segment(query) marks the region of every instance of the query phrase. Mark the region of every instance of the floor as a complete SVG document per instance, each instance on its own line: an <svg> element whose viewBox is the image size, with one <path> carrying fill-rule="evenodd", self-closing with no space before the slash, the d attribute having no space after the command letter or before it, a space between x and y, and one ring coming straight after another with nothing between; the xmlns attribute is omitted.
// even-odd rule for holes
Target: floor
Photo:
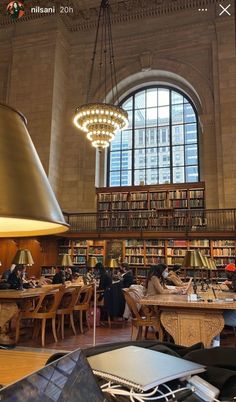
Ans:
<svg viewBox="0 0 236 402"><path fill-rule="evenodd" d="M47 331L46 341L46 345L45 349L61 350L65 351L69 351L73 350L77 348L85 348L89 347L94 346L93 341L93 332L92 327L89 331L85 326L84 334L80 334L78 329L78 333L75 337L70 328L66 328L65 333L65 339L63 340L59 339L57 343L55 343L51 334L50 326ZM112 323L111 329L105 324L96 328L96 345L109 343L126 341L130 340L131 330L131 324L127 322ZM28 329L20 338L19 344L16 348L23 348L27 347L34 348L41 348L40 339L32 340L31 333ZM228 346L235 347L235 336L231 328L226 328L222 334L221 339L221 346ZM149 337L151 340L154 336L154 334L150 332Z"/></svg>

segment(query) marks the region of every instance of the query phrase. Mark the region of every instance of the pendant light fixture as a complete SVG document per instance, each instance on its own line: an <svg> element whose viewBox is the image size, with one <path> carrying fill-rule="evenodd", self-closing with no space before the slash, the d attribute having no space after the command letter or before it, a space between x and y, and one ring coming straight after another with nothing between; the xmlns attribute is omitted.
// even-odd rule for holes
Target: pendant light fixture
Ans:
<svg viewBox="0 0 236 402"><path fill-rule="evenodd" d="M123 129L127 126L128 120L128 113L114 103L119 103L113 44L111 25L110 6L108 0L102 0L100 6L94 47L88 85L86 103L76 109L76 114L74 120L74 124L81 130L87 133L87 138L91 141L93 146L101 150L109 146L110 142L115 137L115 132L119 129ZM94 79L94 73L95 65L99 70L99 85L102 91L104 102L99 101L92 104L90 100L91 90L91 86ZM108 86L107 80L109 76L112 90L112 102L108 104L107 99ZM96 59L97 53L99 53L99 60L96 65ZM98 43L100 43L100 48L98 52Z"/></svg>
<svg viewBox="0 0 236 402"><path fill-rule="evenodd" d="M34 146L26 127L26 119L22 114L10 107L0 103L0 212L0 237L16 237L40 235L46 235L64 232L70 227L66 223Z"/></svg>

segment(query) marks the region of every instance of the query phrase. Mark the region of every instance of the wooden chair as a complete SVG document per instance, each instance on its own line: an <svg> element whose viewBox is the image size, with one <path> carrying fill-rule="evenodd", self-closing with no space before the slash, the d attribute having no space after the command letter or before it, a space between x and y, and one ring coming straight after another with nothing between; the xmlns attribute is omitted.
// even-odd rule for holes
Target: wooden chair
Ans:
<svg viewBox="0 0 236 402"><path fill-rule="evenodd" d="M132 290L128 289L123 289L124 296L127 304L131 312L132 316L132 328L131 339L134 340L139 340L143 339L143 330L145 327L145 339L147 336L147 332L149 327L153 327L156 334L158 331L159 338L162 342L163 338L163 330L161 326L160 319L160 317L151 313L150 314L145 316L140 314L137 307L137 302L132 295Z"/></svg>
<svg viewBox="0 0 236 402"><path fill-rule="evenodd" d="M81 288L81 289L79 297L74 307L74 312L79 312L79 316L80 328L81 333L83 333L83 313L84 311L87 312L90 306L90 302L93 294L93 286L91 285L86 285ZM88 328L90 329L89 320L88 322L87 318L86 316L86 320Z"/></svg>
<svg viewBox="0 0 236 402"><path fill-rule="evenodd" d="M60 304L56 312L56 316L58 317L58 326L57 330L61 329L61 336L63 340L64 338L64 327L65 315L69 315L70 319L70 323L75 336L76 335L76 331L74 323L74 319L73 315L74 307L76 304L80 295L80 294L82 287L75 287L71 286L64 294L60 302Z"/></svg>
<svg viewBox="0 0 236 402"><path fill-rule="evenodd" d="M65 291L65 287L61 285L59 286L47 287L40 296L36 304L36 307L32 310L25 311L21 311L18 316L16 322L16 344L19 339L20 327L20 323L22 319L34 319L34 336L38 331L37 324L41 322L41 341L43 348L45 345L45 335L46 323L47 319L52 319L52 329L55 342L57 342L56 325L56 312Z"/></svg>

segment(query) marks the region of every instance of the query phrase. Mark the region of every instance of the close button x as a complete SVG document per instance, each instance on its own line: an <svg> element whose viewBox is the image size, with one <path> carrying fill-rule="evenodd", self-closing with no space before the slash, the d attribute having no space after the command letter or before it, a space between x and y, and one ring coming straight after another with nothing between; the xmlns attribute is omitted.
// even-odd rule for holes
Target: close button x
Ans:
<svg viewBox="0 0 236 402"><path fill-rule="evenodd" d="M229 4L225 7L221 4L218 5L222 8L222 10L219 15L220 16L224 14L225 13L230 16L231 16L231 14L228 10L231 5L232 4Z"/></svg>

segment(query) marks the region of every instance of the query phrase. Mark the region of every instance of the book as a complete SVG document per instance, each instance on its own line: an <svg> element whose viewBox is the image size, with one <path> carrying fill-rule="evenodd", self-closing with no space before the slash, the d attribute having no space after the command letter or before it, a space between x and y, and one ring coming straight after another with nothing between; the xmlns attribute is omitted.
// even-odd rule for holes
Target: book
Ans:
<svg viewBox="0 0 236 402"><path fill-rule="evenodd" d="M117 349L89 357L88 361L95 375L107 380L141 391L147 391L159 385L172 380L181 378L185 378L198 373L205 371L205 366L160 352L135 346L128 346L126 347Z"/></svg>

